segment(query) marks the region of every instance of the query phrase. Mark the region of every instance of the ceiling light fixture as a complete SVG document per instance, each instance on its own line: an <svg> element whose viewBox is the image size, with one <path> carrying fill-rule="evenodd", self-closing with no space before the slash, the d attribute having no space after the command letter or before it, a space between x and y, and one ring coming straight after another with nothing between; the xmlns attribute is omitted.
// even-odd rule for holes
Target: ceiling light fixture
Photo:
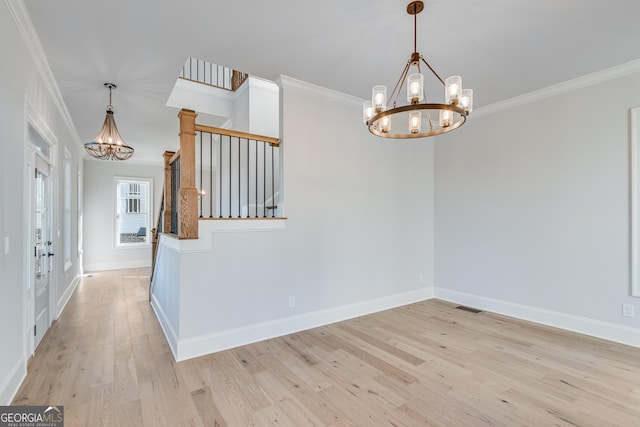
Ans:
<svg viewBox="0 0 640 427"><path fill-rule="evenodd" d="M116 85L112 83L105 83L104 85L109 91L109 103L107 107L106 116L105 120L99 133L94 140L85 144L86 151L93 157L104 160L128 160L134 153L134 149L125 144L119 133L115 122L112 104L112 89L116 89Z"/></svg>
<svg viewBox="0 0 640 427"><path fill-rule="evenodd" d="M417 50L417 16L424 8L424 3L420 1L413 1L407 7L407 13L414 16L414 50L391 94L387 102L387 86L377 85L372 88L372 100L363 102L363 120L373 134L381 137L399 139L428 137L445 133L456 129L464 124L466 117L472 112L473 94L472 89L462 89L462 80L460 76L451 76L444 81ZM433 74L445 87L445 103L426 103L424 76L421 72L421 63L425 64ZM406 81L407 88L407 98L409 105L397 106L397 99ZM408 74L412 67L417 69L416 73Z"/></svg>

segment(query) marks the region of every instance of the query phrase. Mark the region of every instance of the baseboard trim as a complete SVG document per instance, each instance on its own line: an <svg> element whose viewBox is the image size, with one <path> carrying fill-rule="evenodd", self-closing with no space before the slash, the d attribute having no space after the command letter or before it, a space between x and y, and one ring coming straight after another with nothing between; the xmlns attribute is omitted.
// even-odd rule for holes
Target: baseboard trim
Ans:
<svg viewBox="0 0 640 427"><path fill-rule="evenodd" d="M124 261L108 263L92 264L84 264L84 273L111 270L115 270L135 268L151 267L151 259L148 260L142 260Z"/></svg>
<svg viewBox="0 0 640 427"><path fill-rule="evenodd" d="M181 361L224 350L317 327L401 306L426 300L433 298L433 288L425 288L417 290L371 300L279 319L201 336L179 340L177 346L176 361Z"/></svg>
<svg viewBox="0 0 640 427"><path fill-rule="evenodd" d="M67 288L67 289L63 294L58 300L57 309L56 319L58 319L72 296L77 286L80 282L81 276L77 274L74 278L71 283Z"/></svg>
<svg viewBox="0 0 640 427"><path fill-rule="evenodd" d="M27 372L27 367L25 357L21 356L0 386L0 405L7 406L11 404L24 380L25 380Z"/></svg>
<svg viewBox="0 0 640 427"><path fill-rule="evenodd" d="M152 295L151 306L158 320L169 346L174 357L174 359L178 360L177 356L178 344L178 340L177 335L164 311L154 295Z"/></svg>
<svg viewBox="0 0 640 427"><path fill-rule="evenodd" d="M566 330L612 341L640 348L640 330L638 329L568 314L486 297L440 288L435 288L434 293L435 298L492 312Z"/></svg>

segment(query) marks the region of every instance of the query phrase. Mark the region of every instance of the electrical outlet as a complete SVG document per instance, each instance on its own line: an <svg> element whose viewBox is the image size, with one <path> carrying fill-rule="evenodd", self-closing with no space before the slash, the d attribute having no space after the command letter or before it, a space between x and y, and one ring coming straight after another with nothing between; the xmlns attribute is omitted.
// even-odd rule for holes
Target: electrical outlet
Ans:
<svg viewBox="0 0 640 427"><path fill-rule="evenodd" d="M9 254L10 248L10 239L8 236L4 238L4 255Z"/></svg>
<svg viewBox="0 0 640 427"><path fill-rule="evenodd" d="M291 308L295 307L296 304L296 300L295 296L289 296L289 307Z"/></svg>
<svg viewBox="0 0 640 427"><path fill-rule="evenodd" d="M631 318L635 317L635 308L633 305L629 304L623 304L622 307L622 313L624 317L631 317Z"/></svg>
<svg viewBox="0 0 640 427"><path fill-rule="evenodd" d="M419 279L419 283L423 283L424 282L424 278L423 274L419 274L418 281Z"/></svg>

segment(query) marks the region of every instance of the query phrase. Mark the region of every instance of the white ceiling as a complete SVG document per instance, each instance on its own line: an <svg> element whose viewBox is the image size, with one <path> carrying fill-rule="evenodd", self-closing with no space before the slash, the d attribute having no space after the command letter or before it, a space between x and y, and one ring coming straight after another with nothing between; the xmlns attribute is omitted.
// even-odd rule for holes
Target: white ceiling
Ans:
<svg viewBox="0 0 640 427"><path fill-rule="evenodd" d="M94 138L103 122L107 98L104 82L117 83L113 103L118 126L125 142L137 149L133 161L161 161L161 153L178 145L176 109L164 106L186 57L200 58L272 80L281 74L366 99L373 84L394 85L413 49L413 18L406 13L407 0L327 0L311 2L296 0L273 0L220 1L188 0L169 2L145 0L28 0L24 1L74 123L83 142ZM425 0L425 11L418 16L418 50L443 78L453 74L463 75L463 86L473 88L476 108L640 58L640 0L547 0L525 1L503 0Z"/></svg>

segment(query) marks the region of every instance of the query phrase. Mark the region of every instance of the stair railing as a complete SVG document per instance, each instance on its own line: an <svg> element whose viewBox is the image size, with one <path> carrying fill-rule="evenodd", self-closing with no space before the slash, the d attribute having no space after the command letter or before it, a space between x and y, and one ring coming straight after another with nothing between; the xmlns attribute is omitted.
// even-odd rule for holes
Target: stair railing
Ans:
<svg viewBox="0 0 640 427"><path fill-rule="evenodd" d="M215 64L195 58L189 58L185 63L179 76L180 79L191 81L231 91L236 91L248 77L248 74L226 67Z"/></svg>
<svg viewBox="0 0 640 427"><path fill-rule="evenodd" d="M196 184L199 190L199 219L263 219L278 217L277 198L280 193L280 167L279 140L275 138L196 124L196 151L197 169Z"/></svg>
<svg viewBox="0 0 640 427"><path fill-rule="evenodd" d="M180 149L176 152L164 152L165 169L163 231L184 239L198 239L198 219L265 219L278 217L278 198L280 194L280 176L279 139L275 138L196 124L197 113L191 110L182 109L178 115L180 122Z"/></svg>

